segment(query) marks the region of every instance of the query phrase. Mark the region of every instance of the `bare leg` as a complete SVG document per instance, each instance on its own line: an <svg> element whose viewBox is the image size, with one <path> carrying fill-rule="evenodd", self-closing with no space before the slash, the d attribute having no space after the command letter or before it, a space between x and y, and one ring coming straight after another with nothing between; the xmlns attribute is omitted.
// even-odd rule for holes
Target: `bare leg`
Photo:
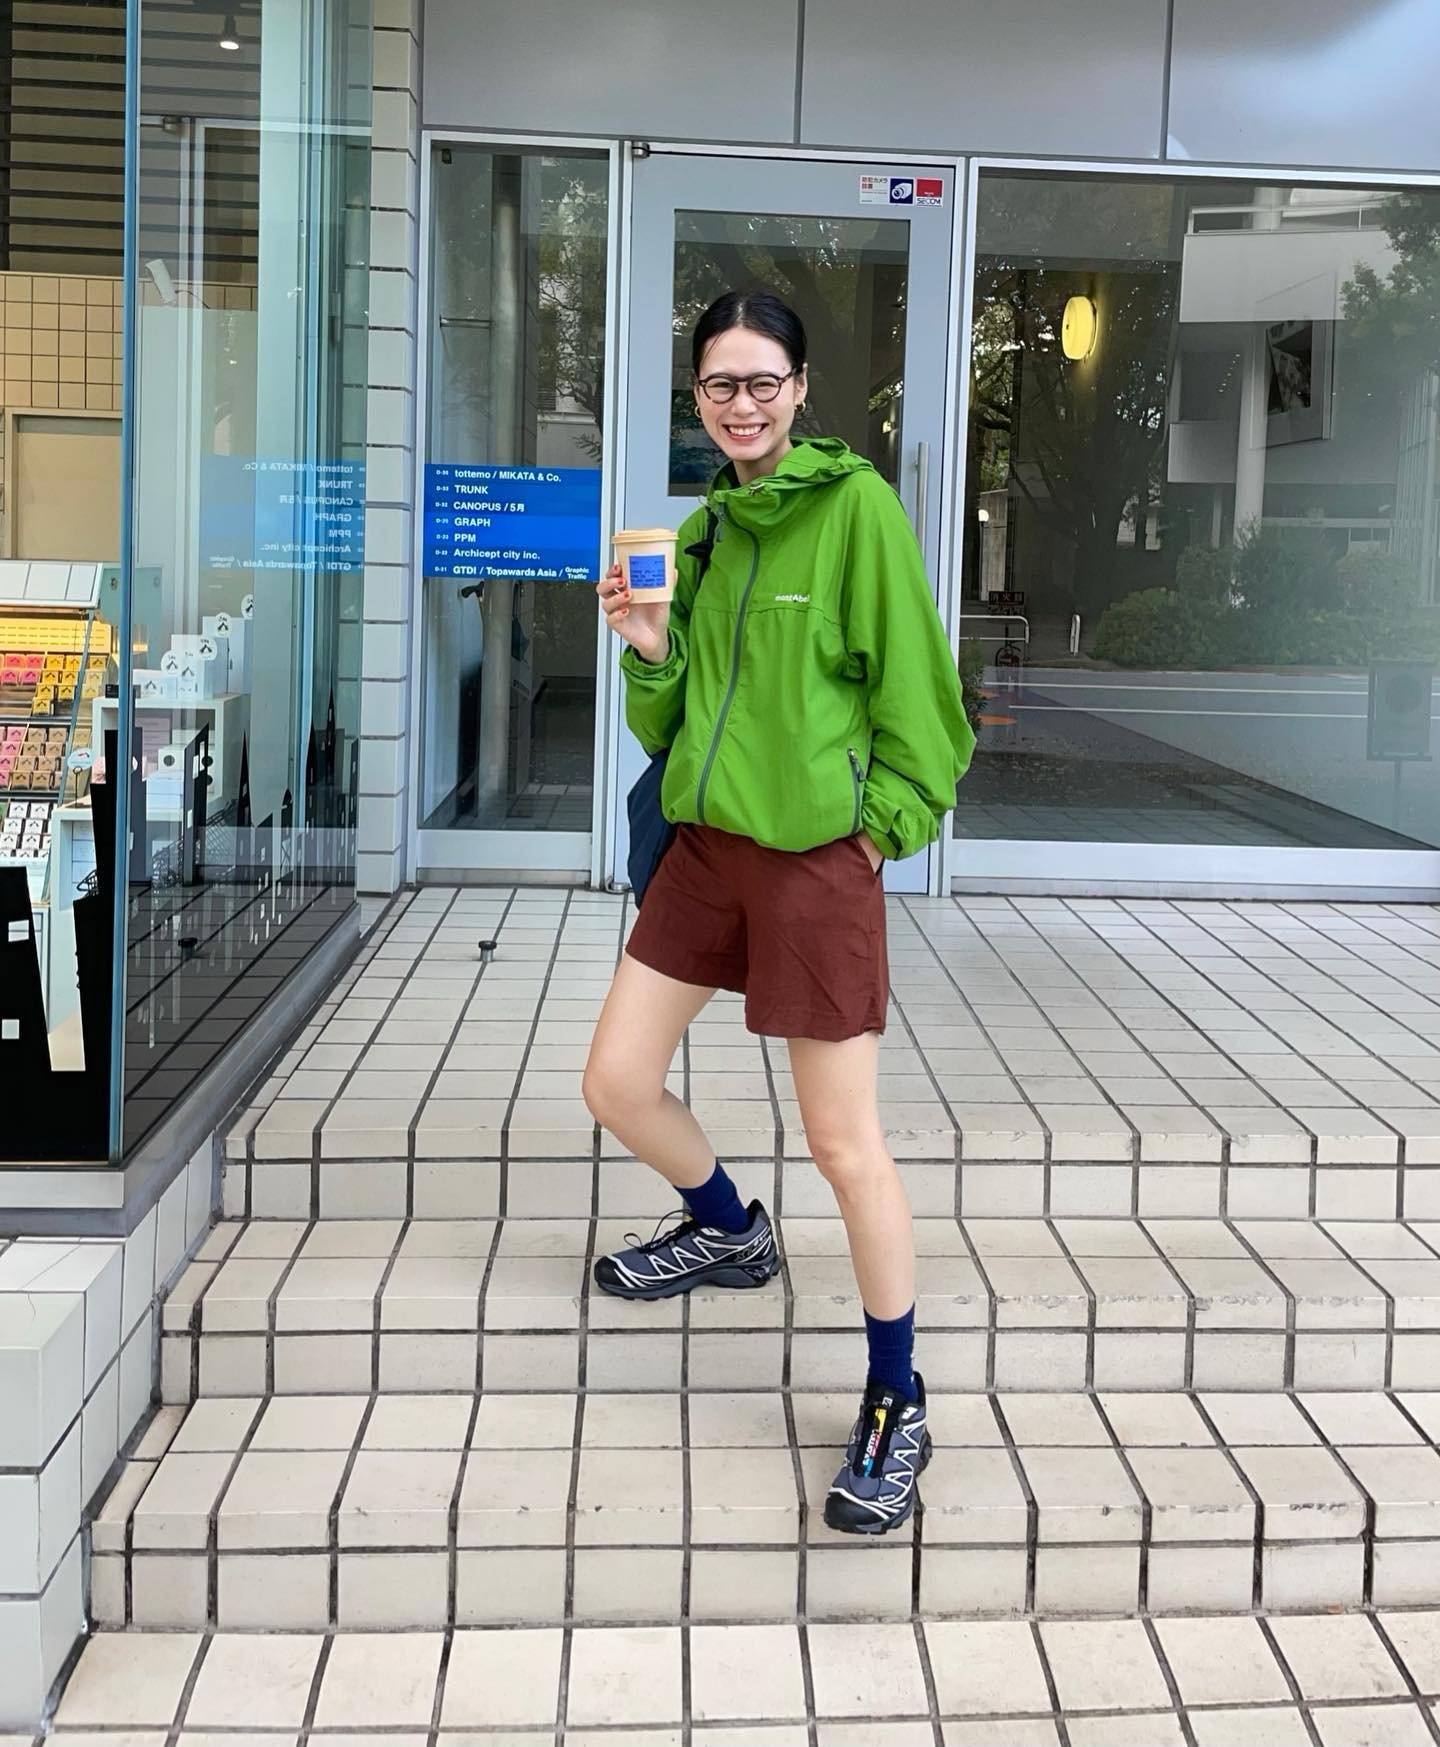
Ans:
<svg viewBox="0 0 1440 1747"><path fill-rule="evenodd" d="M885 1140L878 1110L879 1035L868 1034L834 1044L799 1038L788 1041L791 1067L811 1155L834 1191L847 1230L854 1269L864 1308L874 1317L889 1320L905 1315L915 1301L914 1235L908 1199Z"/></svg>
<svg viewBox="0 0 1440 1747"><path fill-rule="evenodd" d="M716 992L667 977L625 955L621 960L593 1038L582 1087L586 1104L599 1123L679 1190L699 1188L714 1172L715 1153L688 1106L666 1089L665 1080L684 1031Z"/></svg>

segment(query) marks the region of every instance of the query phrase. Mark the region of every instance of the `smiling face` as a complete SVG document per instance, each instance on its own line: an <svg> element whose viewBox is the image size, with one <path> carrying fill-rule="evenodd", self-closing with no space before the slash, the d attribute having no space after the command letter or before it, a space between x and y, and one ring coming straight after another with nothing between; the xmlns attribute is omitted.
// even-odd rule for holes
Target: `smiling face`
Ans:
<svg viewBox="0 0 1440 1747"><path fill-rule="evenodd" d="M798 405L804 401L806 381L803 367L796 375L785 348L770 336L737 326L718 334L702 356L698 376L701 381L720 376L743 378L767 373L783 380L775 400L759 401L744 384L730 401L718 404L696 385L696 409L709 436L734 465L741 484L773 471L791 447L790 434Z"/></svg>

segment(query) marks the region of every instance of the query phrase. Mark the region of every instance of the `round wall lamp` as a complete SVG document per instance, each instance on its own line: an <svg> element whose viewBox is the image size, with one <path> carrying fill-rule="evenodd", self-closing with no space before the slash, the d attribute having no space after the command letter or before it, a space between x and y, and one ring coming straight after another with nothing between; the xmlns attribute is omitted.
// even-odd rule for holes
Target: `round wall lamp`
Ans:
<svg viewBox="0 0 1440 1747"><path fill-rule="evenodd" d="M1076 295L1069 298L1064 309L1061 334L1062 348L1065 358L1076 361L1083 361L1089 357L1094 348L1098 332L1098 315L1095 303L1088 296Z"/></svg>

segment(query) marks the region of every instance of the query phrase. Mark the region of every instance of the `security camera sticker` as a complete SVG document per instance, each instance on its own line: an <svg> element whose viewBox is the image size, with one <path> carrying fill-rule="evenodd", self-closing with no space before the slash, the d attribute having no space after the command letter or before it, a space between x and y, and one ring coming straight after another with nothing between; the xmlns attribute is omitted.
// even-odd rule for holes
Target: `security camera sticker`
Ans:
<svg viewBox="0 0 1440 1747"><path fill-rule="evenodd" d="M862 205L944 206L944 181L942 177L932 176L862 174L859 179L858 200Z"/></svg>

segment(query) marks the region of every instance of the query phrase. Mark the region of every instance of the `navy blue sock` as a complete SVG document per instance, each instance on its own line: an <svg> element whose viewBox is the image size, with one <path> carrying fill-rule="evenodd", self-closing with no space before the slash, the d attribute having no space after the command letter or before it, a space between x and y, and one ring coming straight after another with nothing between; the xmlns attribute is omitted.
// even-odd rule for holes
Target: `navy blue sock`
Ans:
<svg viewBox="0 0 1440 1747"><path fill-rule="evenodd" d="M896 1319L883 1320L864 1313L869 1352L869 1375L872 1380L897 1391L912 1400L919 1398L913 1371L914 1306Z"/></svg>
<svg viewBox="0 0 1440 1747"><path fill-rule="evenodd" d="M681 1195L692 1217L701 1225L715 1227L734 1234L743 1231L750 1225L750 1217L740 1200L735 1186L718 1159L710 1179L697 1188L681 1190Z"/></svg>

